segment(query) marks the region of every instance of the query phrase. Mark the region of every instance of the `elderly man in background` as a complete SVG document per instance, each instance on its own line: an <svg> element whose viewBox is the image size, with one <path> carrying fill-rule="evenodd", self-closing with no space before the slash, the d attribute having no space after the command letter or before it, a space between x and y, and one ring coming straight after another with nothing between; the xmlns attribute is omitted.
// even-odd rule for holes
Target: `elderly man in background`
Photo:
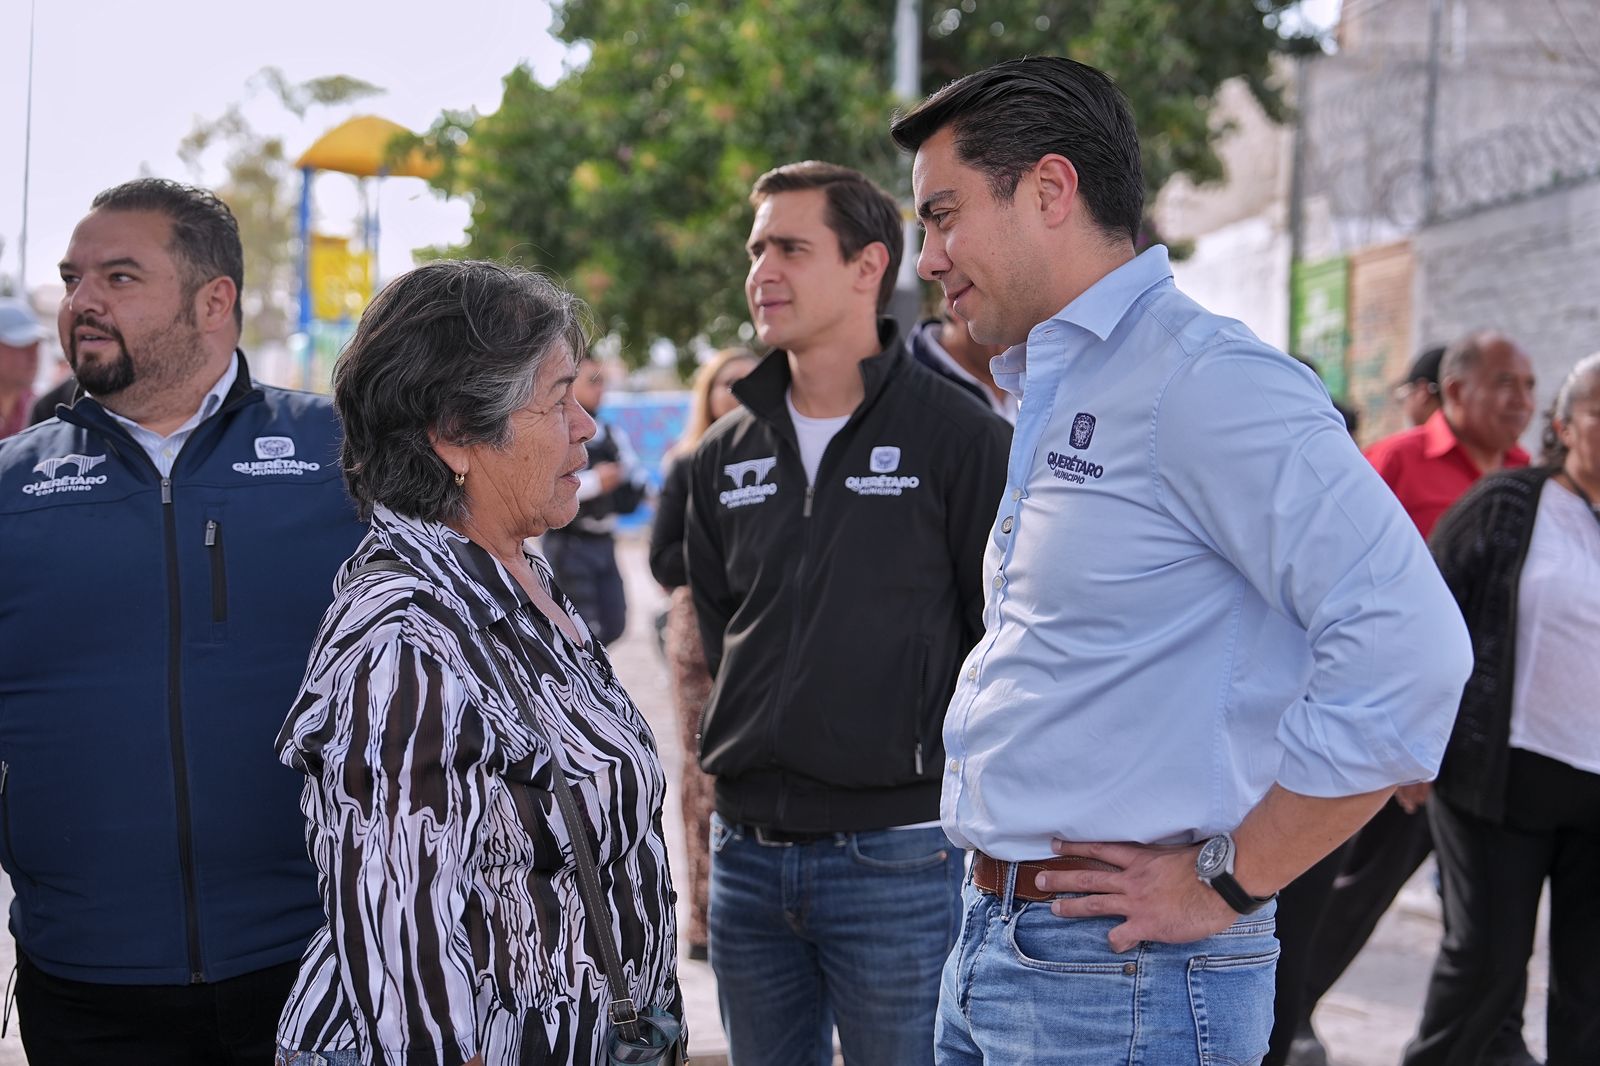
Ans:
<svg viewBox="0 0 1600 1066"><path fill-rule="evenodd" d="M4 298L0 300L0 438L9 437L27 426L34 398L32 390L38 373L40 340L48 334L24 299Z"/></svg>

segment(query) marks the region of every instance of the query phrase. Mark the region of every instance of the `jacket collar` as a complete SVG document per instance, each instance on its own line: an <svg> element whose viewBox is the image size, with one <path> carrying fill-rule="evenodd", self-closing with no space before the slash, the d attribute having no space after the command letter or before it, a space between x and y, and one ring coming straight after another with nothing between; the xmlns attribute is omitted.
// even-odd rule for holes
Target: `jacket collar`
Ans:
<svg viewBox="0 0 1600 1066"><path fill-rule="evenodd" d="M781 349L772 349L762 360L756 368L733 386L734 395L747 407L763 419L786 425L789 421L784 399L792 381L787 352ZM899 336L898 326L892 318L885 317L878 320L879 352L858 363L864 386L864 399L852 417L872 407L888 382L907 358L904 344Z"/></svg>
<svg viewBox="0 0 1600 1066"><path fill-rule="evenodd" d="M88 428L120 431L116 421L102 405L84 390L81 383L76 383L69 403L58 405L55 413L64 420ZM235 348L237 373L218 410L219 414L234 409L253 395L261 395L261 391L251 377L246 356L242 349Z"/></svg>

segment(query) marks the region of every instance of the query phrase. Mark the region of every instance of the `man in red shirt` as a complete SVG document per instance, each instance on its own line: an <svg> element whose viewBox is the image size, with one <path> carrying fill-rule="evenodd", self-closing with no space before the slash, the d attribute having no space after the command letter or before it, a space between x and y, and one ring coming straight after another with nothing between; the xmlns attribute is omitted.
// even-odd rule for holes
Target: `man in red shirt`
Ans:
<svg viewBox="0 0 1600 1066"><path fill-rule="evenodd" d="M1534 415L1534 376L1529 358L1509 337L1484 330L1458 340L1446 349L1439 370L1441 407L1423 423L1375 442L1365 453L1425 538L1441 517L1481 476L1500 469L1527 466L1530 455L1516 443ZM1431 787L1424 783L1406 786L1349 842L1320 921L1308 961L1302 1022L1288 1058L1289 1066L1309 1066L1327 1061L1308 1026L1311 1010L1355 957L1400 890L1433 848L1426 817L1422 810ZM1533 1063L1522 1042L1520 1010L1503 1028L1484 1061L1491 1066Z"/></svg>
<svg viewBox="0 0 1600 1066"><path fill-rule="evenodd" d="M1502 468L1526 466L1530 457L1516 442L1532 418L1534 378L1528 356L1504 335L1485 332L1468 336L1448 348L1441 365L1441 407L1422 424L1375 442L1365 454L1394 492L1424 537L1428 537L1440 516L1481 476Z"/></svg>

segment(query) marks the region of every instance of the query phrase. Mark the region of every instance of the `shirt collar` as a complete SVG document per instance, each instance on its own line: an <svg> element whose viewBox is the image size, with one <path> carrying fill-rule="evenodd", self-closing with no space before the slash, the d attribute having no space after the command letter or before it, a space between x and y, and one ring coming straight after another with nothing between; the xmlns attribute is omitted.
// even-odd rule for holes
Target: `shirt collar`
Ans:
<svg viewBox="0 0 1600 1066"><path fill-rule="evenodd" d="M220 409L228 393L238 377L240 357L237 350L229 360L227 367L205 395L195 413L179 427L165 437L168 438L189 432ZM106 408L106 413L131 432L157 436L138 423Z"/></svg>
<svg viewBox="0 0 1600 1066"><path fill-rule="evenodd" d="M526 592L489 551L444 524L399 513L382 504L373 505L372 526L380 541L400 559L409 563L441 584L448 582L448 589L461 601L475 626L483 629L531 602ZM533 569L548 588L549 578L536 562ZM525 552L530 560L537 558Z"/></svg>
<svg viewBox="0 0 1600 1066"><path fill-rule="evenodd" d="M1155 245L1101 278L1047 321L1071 324L1087 331L1102 341L1106 340L1125 317L1135 302L1148 290L1172 277L1167 249L1161 245ZM991 373L997 385L1020 399L1023 395L1026 372L1027 349L1043 322L1030 332L1029 341L1016 345L992 359L990 363Z"/></svg>
<svg viewBox="0 0 1600 1066"><path fill-rule="evenodd" d="M1422 426L1424 445L1423 456L1429 460L1441 458L1461 446L1441 409L1434 412ZM1503 463L1507 466L1526 465L1531 457L1520 445L1514 445L1503 454Z"/></svg>
<svg viewBox="0 0 1600 1066"><path fill-rule="evenodd" d="M1108 338L1138 299L1152 287L1172 277L1167 249L1161 245L1155 245L1104 276L1067 305L1050 319L1078 326L1092 333L1102 341Z"/></svg>

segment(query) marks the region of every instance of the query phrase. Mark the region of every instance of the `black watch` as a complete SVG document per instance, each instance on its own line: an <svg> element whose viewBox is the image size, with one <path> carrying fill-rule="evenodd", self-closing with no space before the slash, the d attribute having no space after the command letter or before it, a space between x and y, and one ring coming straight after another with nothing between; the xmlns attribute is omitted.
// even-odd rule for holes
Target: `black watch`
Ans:
<svg viewBox="0 0 1600 1066"><path fill-rule="evenodd" d="M1230 834L1224 833L1212 837L1203 843L1196 859L1196 870L1198 879L1212 888L1239 914L1252 914L1275 898L1276 894L1260 897L1250 895L1233 876L1236 846Z"/></svg>

